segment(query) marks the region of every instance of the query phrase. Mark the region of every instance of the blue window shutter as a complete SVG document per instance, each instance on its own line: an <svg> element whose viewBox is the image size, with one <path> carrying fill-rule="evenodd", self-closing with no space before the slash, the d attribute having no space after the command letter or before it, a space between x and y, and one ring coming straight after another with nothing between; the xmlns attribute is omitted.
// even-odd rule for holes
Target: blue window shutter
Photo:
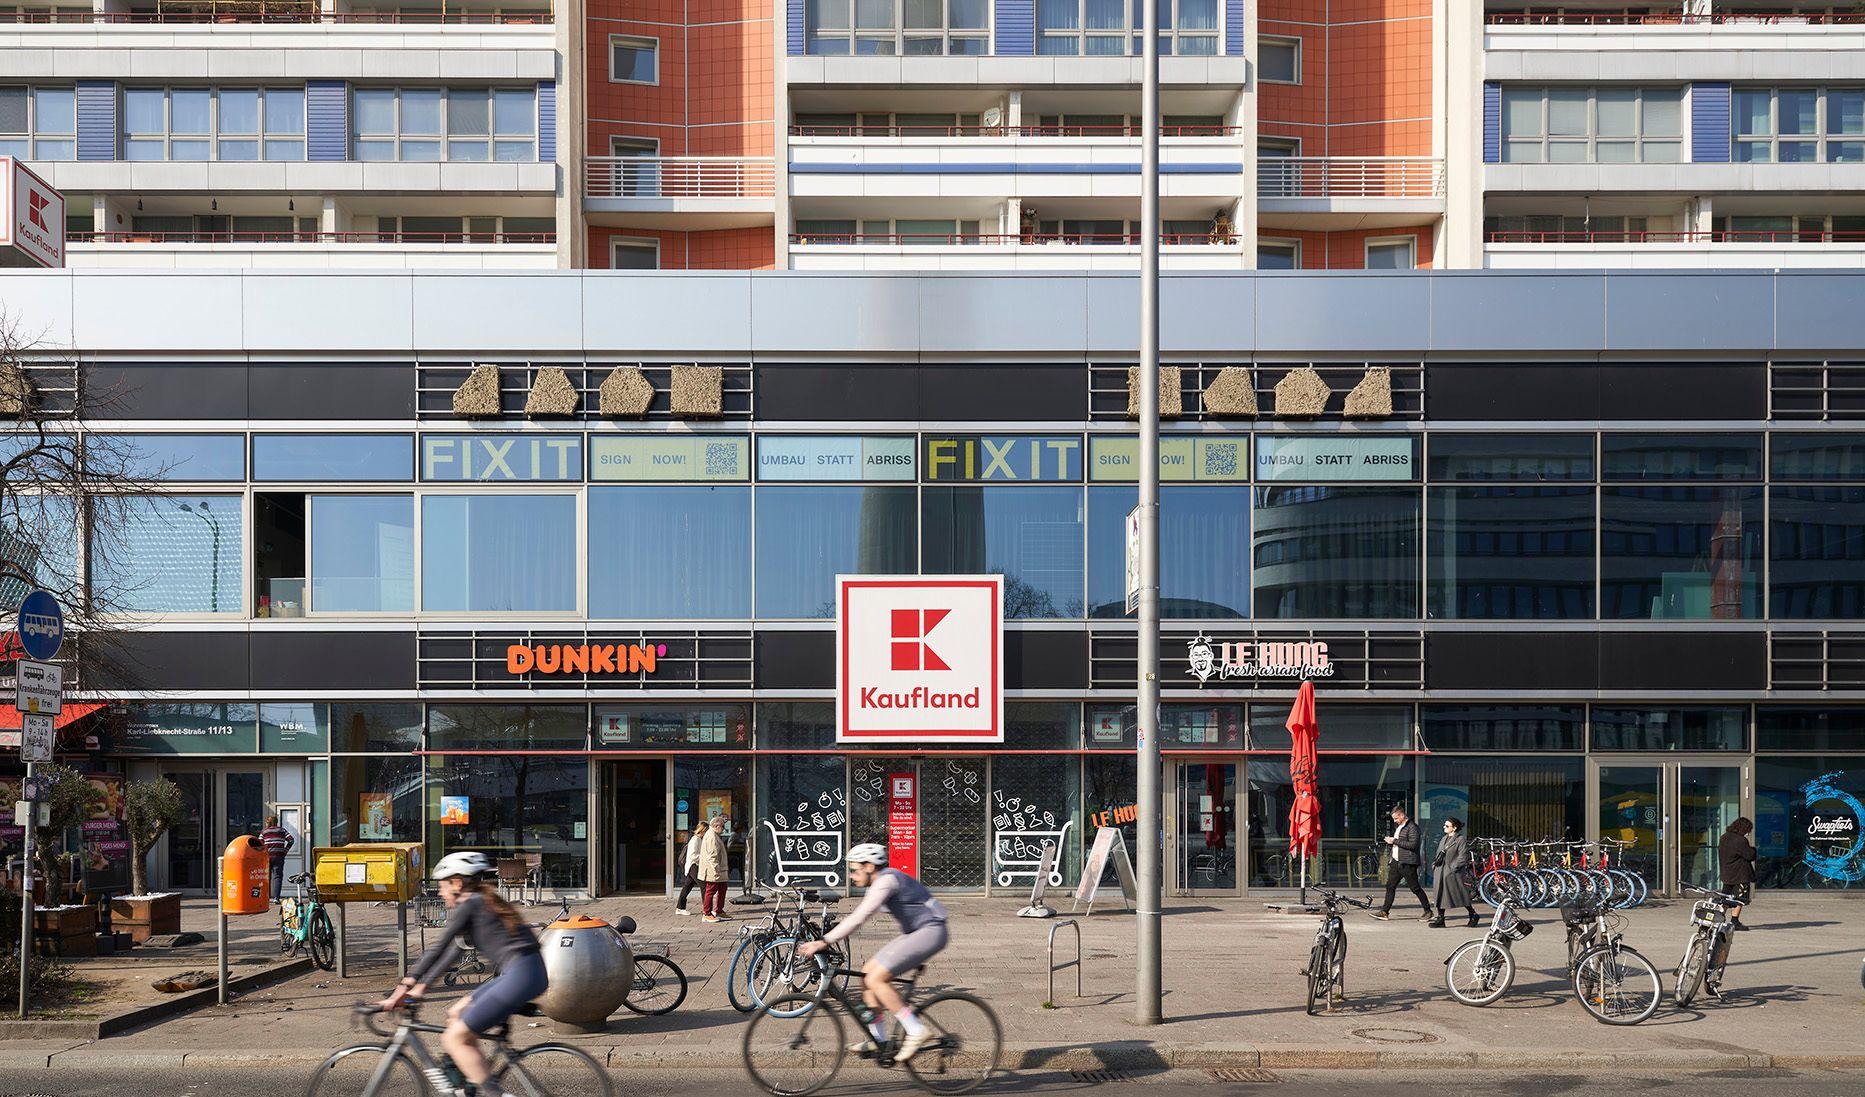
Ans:
<svg viewBox="0 0 1865 1097"><path fill-rule="evenodd" d="M804 0L786 0L786 27L787 51L789 55L802 55L805 51L806 16Z"/></svg>
<svg viewBox="0 0 1865 1097"><path fill-rule="evenodd" d="M556 85L554 81L540 81L537 86L538 114L538 157L540 162L553 163L557 160L557 116Z"/></svg>
<svg viewBox="0 0 1865 1097"><path fill-rule="evenodd" d="M89 161L112 161L118 159L118 102L117 85L112 81L91 81L81 80L76 82L76 128L77 159Z"/></svg>
<svg viewBox="0 0 1865 1097"><path fill-rule="evenodd" d="M1244 54L1245 24L1243 0L1225 0L1225 53L1230 56L1240 56Z"/></svg>
<svg viewBox="0 0 1865 1097"><path fill-rule="evenodd" d="M1731 85L1727 82L1699 82L1691 85L1691 161L1701 163L1728 163L1731 158L1732 123L1731 104Z"/></svg>
<svg viewBox="0 0 1865 1097"><path fill-rule="evenodd" d="M1483 90L1483 130L1482 145L1483 163L1499 163L1501 150L1500 118L1501 110L1501 90L1498 82L1485 82Z"/></svg>
<svg viewBox="0 0 1865 1097"><path fill-rule="evenodd" d="M347 82L311 80L306 85L307 158L312 161L345 161L349 159L349 106Z"/></svg>
<svg viewBox="0 0 1865 1097"><path fill-rule="evenodd" d="M995 54L1005 56L1028 56L1034 54L1034 0L995 0Z"/></svg>

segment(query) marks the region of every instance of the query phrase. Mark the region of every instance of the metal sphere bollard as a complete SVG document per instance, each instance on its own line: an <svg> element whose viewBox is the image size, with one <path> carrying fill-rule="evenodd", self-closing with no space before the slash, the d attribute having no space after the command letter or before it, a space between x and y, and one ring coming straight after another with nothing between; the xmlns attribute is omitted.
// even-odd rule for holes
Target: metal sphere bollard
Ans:
<svg viewBox="0 0 1865 1097"><path fill-rule="evenodd" d="M589 1032L604 1030L608 1017L621 1006L633 984L633 955L627 942L609 923L597 918L578 915L551 923L540 936L540 947L549 978L549 989L538 1001L543 1013L563 1030Z"/></svg>

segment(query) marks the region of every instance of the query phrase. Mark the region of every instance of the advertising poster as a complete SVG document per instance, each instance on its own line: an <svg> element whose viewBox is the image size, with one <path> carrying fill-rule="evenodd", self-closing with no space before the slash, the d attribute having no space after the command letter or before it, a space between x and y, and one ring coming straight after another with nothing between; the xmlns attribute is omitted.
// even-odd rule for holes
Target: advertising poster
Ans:
<svg viewBox="0 0 1865 1097"><path fill-rule="evenodd" d="M393 836L392 794L384 792L361 792L359 796L359 818L357 834L359 841L391 841Z"/></svg>
<svg viewBox="0 0 1865 1097"><path fill-rule="evenodd" d="M918 828L916 776L912 771L888 774L888 850L889 866L917 877Z"/></svg>
<svg viewBox="0 0 1865 1097"><path fill-rule="evenodd" d="M732 831L732 804L731 793L726 790L707 790L701 789L699 795L699 802L701 807L700 818L708 822L717 817L723 816L729 821L725 833L728 838Z"/></svg>
<svg viewBox="0 0 1865 1097"><path fill-rule="evenodd" d="M440 824L444 826L464 826L470 824L470 796L442 796Z"/></svg>

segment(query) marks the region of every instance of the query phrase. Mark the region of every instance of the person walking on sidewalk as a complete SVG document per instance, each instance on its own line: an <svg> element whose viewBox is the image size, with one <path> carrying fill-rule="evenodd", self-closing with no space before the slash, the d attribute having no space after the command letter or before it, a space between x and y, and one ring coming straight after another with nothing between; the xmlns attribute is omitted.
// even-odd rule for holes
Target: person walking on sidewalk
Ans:
<svg viewBox="0 0 1865 1097"><path fill-rule="evenodd" d="M702 903L703 921L718 922L724 918L723 904L729 872L724 834L725 821L722 816L716 816L704 827L697 865L697 877L702 885Z"/></svg>
<svg viewBox="0 0 1865 1097"><path fill-rule="evenodd" d="M1390 862L1387 867L1385 900L1380 910L1373 912L1373 917L1384 920L1390 918L1390 912L1398 888L1403 882L1420 902L1423 909L1423 916L1428 919L1433 915L1430 902L1420 886L1418 875L1421 863L1419 829L1409 818L1409 814L1403 805L1395 804L1390 811L1390 817L1394 825L1394 833L1382 840L1389 849Z"/></svg>
<svg viewBox="0 0 1865 1097"><path fill-rule="evenodd" d="M1428 924L1434 928L1443 928L1448 911L1457 907L1465 908L1468 916L1468 925L1474 927L1479 924L1473 903L1473 881L1468 853L1468 842L1461 819L1447 818L1443 824L1444 836L1434 856L1434 898L1437 906L1436 917Z"/></svg>
<svg viewBox="0 0 1865 1097"><path fill-rule="evenodd" d="M277 903L282 898L285 858L296 841L290 831L280 825L279 817L275 814L267 817L265 827L258 836L268 857L269 864L270 902Z"/></svg>
<svg viewBox="0 0 1865 1097"><path fill-rule="evenodd" d="M1753 830L1753 823L1748 817L1737 817L1719 838L1718 851L1722 890L1738 896L1746 906L1750 899L1755 879L1756 848L1748 836ZM1751 928L1742 922L1739 910L1732 922L1733 930L1746 930Z"/></svg>
<svg viewBox="0 0 1865 1097"><path fill-rule="evenodd" d="M682 886L678 896L675 914L682 916L690 916L687 906L688 898L698 882L698 867L702 845L706 834L710 829L709 825L702 824L694 829L686 845L683 859Z"/></svg>

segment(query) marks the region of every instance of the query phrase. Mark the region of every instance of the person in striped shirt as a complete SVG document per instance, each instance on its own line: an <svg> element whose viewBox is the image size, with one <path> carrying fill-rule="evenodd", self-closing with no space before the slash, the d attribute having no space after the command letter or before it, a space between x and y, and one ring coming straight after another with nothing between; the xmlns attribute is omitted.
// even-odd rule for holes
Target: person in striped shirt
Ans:
<svg viewBox="0 0 1865 1097"><path fill-rule="evenodd" d="M275 903L279 901L282 895L285 859L295 841L291 832L282 826L277 815L267 816L265 828L259 833L259 838L268 856L270 875L270 900Z"/></svg>

